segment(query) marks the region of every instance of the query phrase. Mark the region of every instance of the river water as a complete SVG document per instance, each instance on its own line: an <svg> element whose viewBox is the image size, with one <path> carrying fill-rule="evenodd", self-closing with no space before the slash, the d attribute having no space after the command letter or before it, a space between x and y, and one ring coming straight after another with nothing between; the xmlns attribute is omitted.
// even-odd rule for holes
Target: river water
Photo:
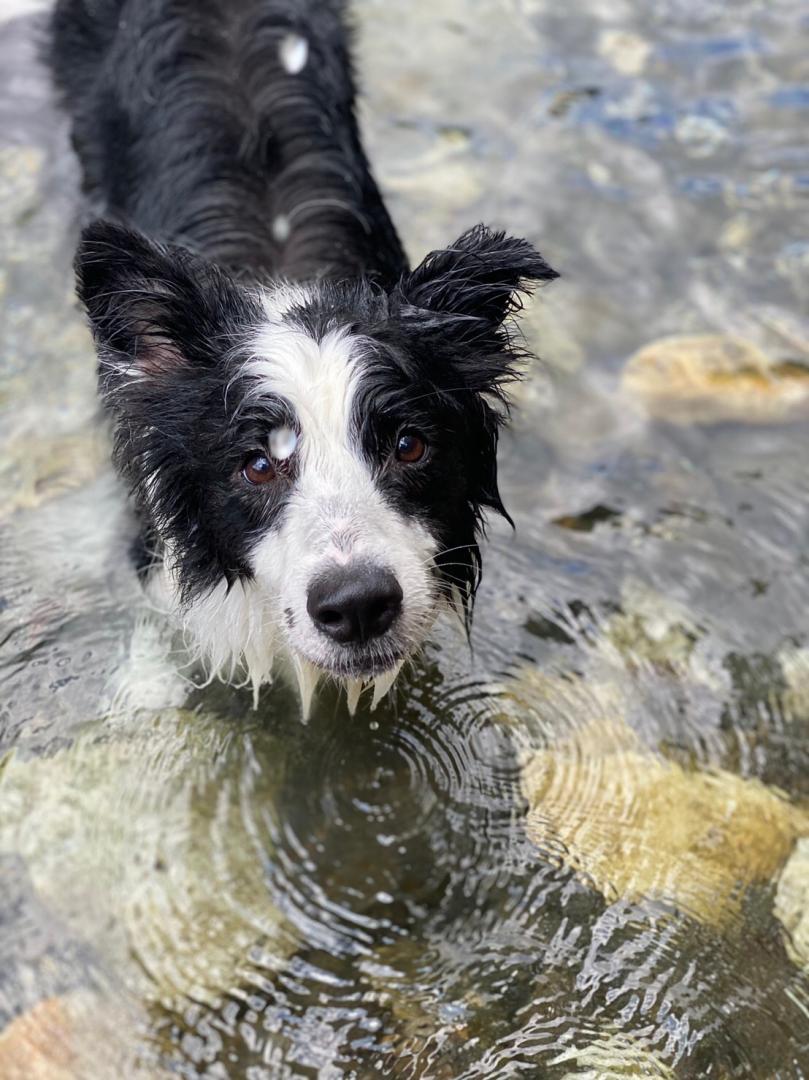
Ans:
<svg viewBox="0 0 809 1080"><path fill-rule="evenodd" d="M126 552L132 527L96 411L93 351L72 294L70 259L77 229L77 171L35 51L39 20L14 2L0 3L0 1076L88 1080L113 1077L362 1078L809 1077L809 423L807 418L809 237L804 229L809 191L807 11L797 0L574 0L356 0L365 141L395 219L414 261L481 219L530 238L564 277L526 312L524 331L541 358L515 392L515 420L501 447L502 490L517 529L492 521L472 643L443 625L391 698L351 719L336 695L322 694L305 726L292 692L279 687L252 709L249 691L180 680L140 599Z"/></svg>

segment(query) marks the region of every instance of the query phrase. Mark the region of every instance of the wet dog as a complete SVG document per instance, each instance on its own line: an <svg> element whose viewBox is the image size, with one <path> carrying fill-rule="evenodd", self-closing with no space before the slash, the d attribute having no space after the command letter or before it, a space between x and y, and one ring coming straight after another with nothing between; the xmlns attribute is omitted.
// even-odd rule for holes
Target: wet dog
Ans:
<svg viewBox="0 0 809 1080"><path fill-rule="evenodd" d="M496 450L508 385L521 354L508 325L526 291L557 276L528 242L477 226L411 270L369 168L358 134L343 4L333 0L59 0L53 16L49 59L71 123L90 204L100 219L84 229L76 259L78 290L97 344L100 394L113 422L115 466L131 488L142 526L142 568L149 587L172 609L209 669L228 679L246 677L257 691L283 656L297 672L305 709L321 675L345 682L352 711L363 685L374 680L377 700L448 604L469 616L482 569L478 540L485 510L505 513L497 488Z"/></svg>

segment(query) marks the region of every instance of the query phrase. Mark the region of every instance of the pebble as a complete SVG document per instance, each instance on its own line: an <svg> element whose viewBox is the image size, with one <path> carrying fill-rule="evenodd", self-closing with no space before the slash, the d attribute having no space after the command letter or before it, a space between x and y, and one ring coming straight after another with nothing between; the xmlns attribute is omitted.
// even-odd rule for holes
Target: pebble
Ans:
<svg viewBox="0 0 809 1080"><path fill-rule="evenodd" d="M43 1000L26 1012L15 1018L0 1034L0 1075L6 1080L77 1080L74 1069L75 1057L71 1042L68 1016L60 998Z"/></svg>
<svg viewBox="0 0 809 1080"><path fill-rule="evenodd" d="M686 149L689 156L696 158L708 157L729 140L730 136L728 129L713 117L691 114L683 117L678 121L675 130L675 135L677 139Z"/></svg>
<svg viewBox="0 0 809 1080"><path fill-rule="evenodd" d="M652 50L651 44L640 36L630 31L613 29L602 31L599 40L598 46L600 54L605 57L620 74L632 77L640 75L645 68Z"/></svg>

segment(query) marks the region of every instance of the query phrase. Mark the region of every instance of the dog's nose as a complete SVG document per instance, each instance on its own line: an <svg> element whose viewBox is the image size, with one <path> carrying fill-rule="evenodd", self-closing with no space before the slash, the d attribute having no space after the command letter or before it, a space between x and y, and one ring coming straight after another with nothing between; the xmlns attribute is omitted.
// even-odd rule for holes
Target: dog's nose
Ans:
<svg viewBox="0 0 809 1080"><path fill-rule="evenodd" d="M340 644L363 643L386 632L401 610L403 595L400 585L391 571L377 566L337 567L319 578L310 587L307 599L308 613L319 630Z"/></svg>

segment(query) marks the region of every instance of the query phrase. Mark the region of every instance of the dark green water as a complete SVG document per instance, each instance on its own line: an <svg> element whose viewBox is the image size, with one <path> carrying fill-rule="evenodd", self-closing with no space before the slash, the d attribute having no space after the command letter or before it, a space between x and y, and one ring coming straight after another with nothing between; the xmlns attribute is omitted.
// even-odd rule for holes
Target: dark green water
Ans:
<svg viewBox="0 0 809 1080"><path fill-rule="evenodd" d="M621 378L628 357L668 334L737 336L800 382L809 360L808 13L796 0L701 1L363 0L355 4L366 141L396 221L415 260L480 219L530 237L564 277L525 317L527 338L544 359L517 390L515 421L502 446L502 485L517 531L492 523L471 654L456 628L440 626L419 662L377 711L348 718L343 702L325 693L303 727L291 691L266 694L253 712L248 692L215 685L198 690L173 675L141 603L125 552L130 525L95 416L93 352L72 297L69 263L76 230L77 172L32 49L35 21L0 4L0 1013L0 1075L105 1080L109 1077L322 1078L809 1077L809 421L776 384L747 388L731 375L709 382L697 424L664 387L651 415Z"/></svg>

